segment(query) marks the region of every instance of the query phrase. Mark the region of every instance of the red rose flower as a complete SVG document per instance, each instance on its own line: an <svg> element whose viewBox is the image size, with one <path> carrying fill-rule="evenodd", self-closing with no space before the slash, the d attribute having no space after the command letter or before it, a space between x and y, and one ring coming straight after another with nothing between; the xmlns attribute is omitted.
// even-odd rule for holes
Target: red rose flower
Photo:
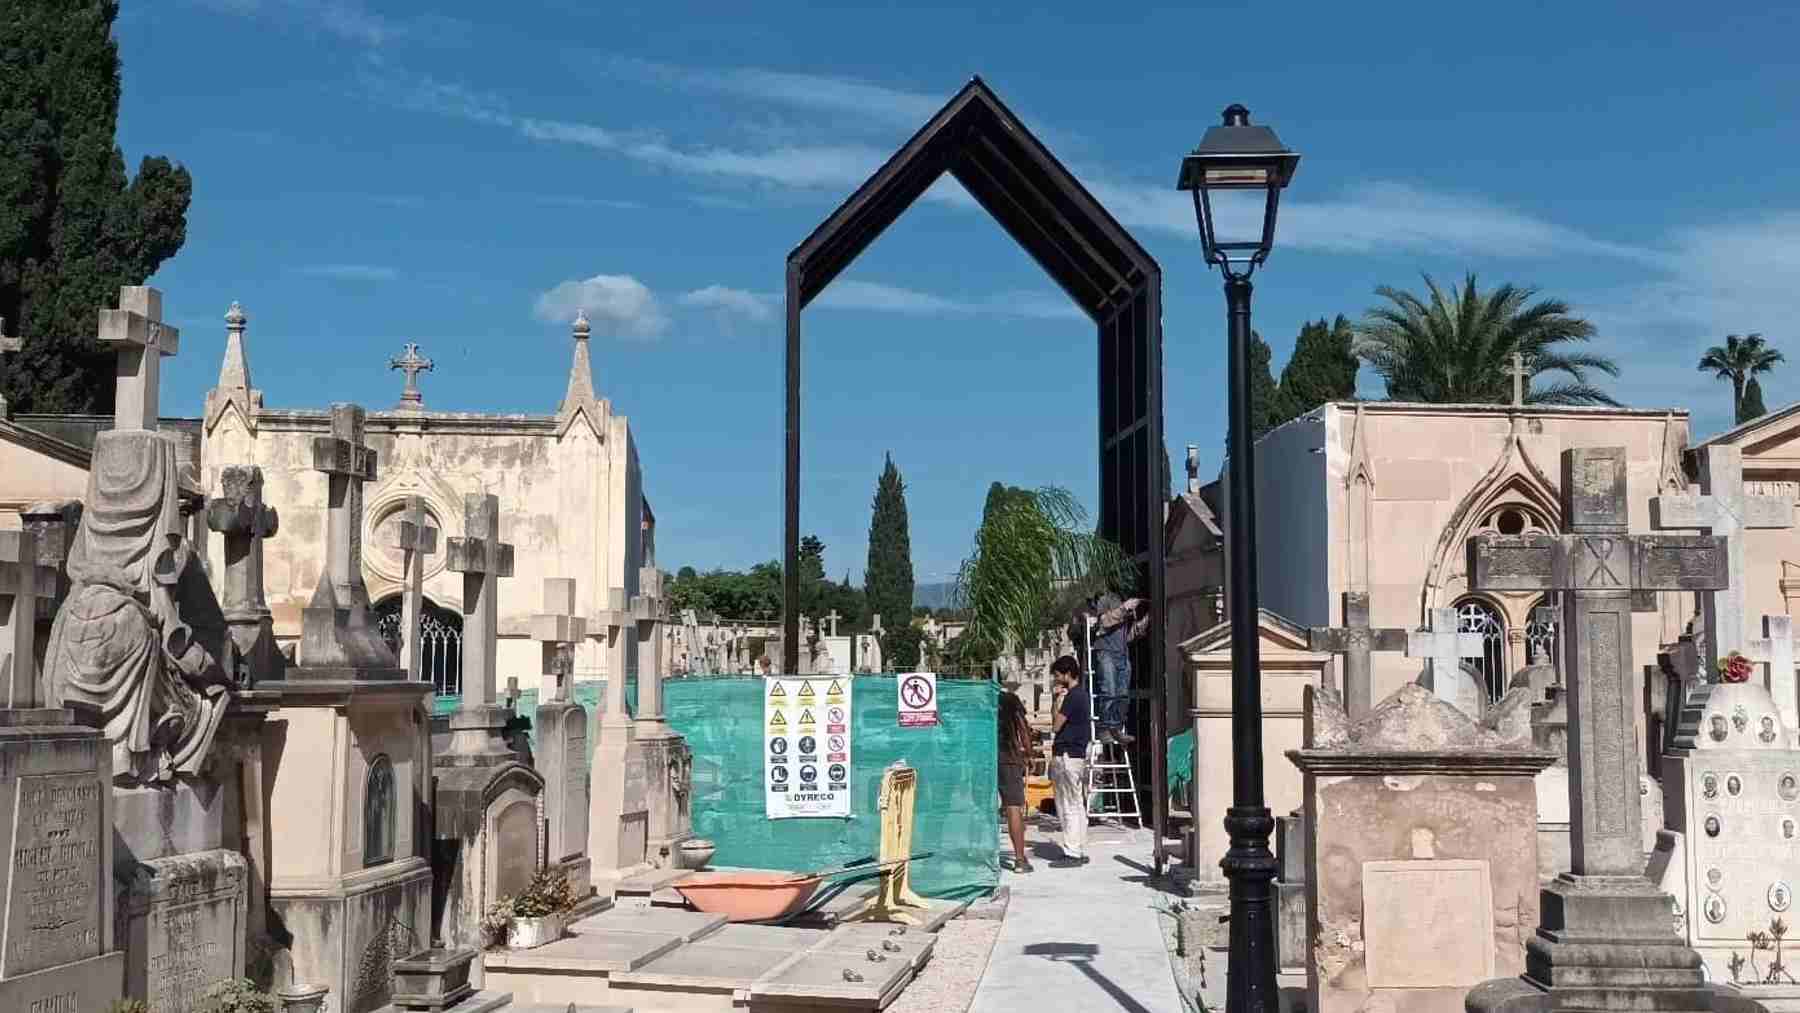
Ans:
<svg viewBox="0 0 1800 1013"><path fill-rule="evenodd" d="M1721 681L1727 683L1745 683L1749 681L1754 670L1752 661L1739 653L1733 652L1719 662L1719 668Z"/></svg>

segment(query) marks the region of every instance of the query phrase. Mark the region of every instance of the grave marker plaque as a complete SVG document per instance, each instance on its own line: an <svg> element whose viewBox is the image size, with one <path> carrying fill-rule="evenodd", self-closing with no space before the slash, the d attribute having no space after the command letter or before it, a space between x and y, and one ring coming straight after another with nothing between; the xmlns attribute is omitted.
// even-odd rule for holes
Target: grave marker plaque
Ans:
<svg viewBox="0 0 1800 1013"><path fill-rule="evenodd" d="M10 869L6 893L4 954L0 961L0 976L11 977L96 956L100 953L101 891L111 886L102 880L101 833L111 834L111 826L103 826L102 786L91 773L27 775L18 779L13 807Z"/></svg>

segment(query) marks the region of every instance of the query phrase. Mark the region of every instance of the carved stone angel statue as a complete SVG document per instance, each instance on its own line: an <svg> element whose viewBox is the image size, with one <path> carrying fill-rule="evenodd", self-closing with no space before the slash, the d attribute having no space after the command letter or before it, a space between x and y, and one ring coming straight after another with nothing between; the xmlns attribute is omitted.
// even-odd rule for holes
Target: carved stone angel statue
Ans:
<svg viewBox="0 0 1800 1013"><path fill-rule="evenodd" d="M83 519L67 561L72 589L53 626L44 665L50 703L69 706L85 722L100 727L113 747L113 778L120 784L149 784L200 773L229 700L236 650L200 559L181 534L175 443L153 431L108 431L96 439Z"/></svg>

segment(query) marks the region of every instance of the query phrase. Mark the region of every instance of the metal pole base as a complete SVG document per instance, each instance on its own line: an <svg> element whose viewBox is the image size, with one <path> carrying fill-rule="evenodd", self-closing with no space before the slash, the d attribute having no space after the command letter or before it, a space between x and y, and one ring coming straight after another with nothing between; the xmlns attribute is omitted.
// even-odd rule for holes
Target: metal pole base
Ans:
<svg viewBox="0 0 1800 1013"><path fill-rule="evenodd" d="M1227 1010L1231 1013L1277 1013L1280 1007L1276 978L1277 963L1273 880L1277 872L1277 861L1268 844L1276 823L1267 807L1231 807L1224 822L1232 844L1220 864L1230 884L1231 917L1230 960L1227 976Z"/></svg>

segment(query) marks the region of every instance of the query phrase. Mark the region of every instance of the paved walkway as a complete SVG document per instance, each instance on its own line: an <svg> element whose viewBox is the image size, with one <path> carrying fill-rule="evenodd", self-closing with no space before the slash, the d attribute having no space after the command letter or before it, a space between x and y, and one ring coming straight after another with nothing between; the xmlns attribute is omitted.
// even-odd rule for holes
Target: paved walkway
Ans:
<svg viewBox="0 0 1800 1013"><path fill-rule="evenodd" d="M969 1013L1179 1013L1184 1008L1176 992L1169 956L1157 910L1162 896L1145 884L1150 865L1151 833L1095 827L1088 840L1090 862L1086 867L1061 869L1047 867L1060 853L1054 842L1054 820L1044 820L1027 830L1036 871L1026 876L1003 871L1002 882L1011 888L1010 906ZM1001 845L1005 863L1010 864L1010 844Z"/></svg>

